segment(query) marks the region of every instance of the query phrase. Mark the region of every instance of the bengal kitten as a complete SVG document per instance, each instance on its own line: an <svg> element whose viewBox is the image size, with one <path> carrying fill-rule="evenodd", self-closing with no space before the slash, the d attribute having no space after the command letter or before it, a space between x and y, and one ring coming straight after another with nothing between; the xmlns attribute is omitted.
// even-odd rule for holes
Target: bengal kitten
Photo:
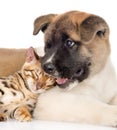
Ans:
<svg viewBox="0 0 117 130"><path fill-rule="evenodd" d="M12 75L5 77L0 78L0 117L0 121L4 121L7 120L8 117L13 118L20 121L30 121L32 118L32 114L36 104L39 92L40 93L41 93L47 89L48 89L54 86L55 84L55 79L51 76L48 75L42 70L41 65L39 58L36 54L33 48L31 48L33 47L29 48L26 54L26 60L20 71L17 72Z"/></svg>

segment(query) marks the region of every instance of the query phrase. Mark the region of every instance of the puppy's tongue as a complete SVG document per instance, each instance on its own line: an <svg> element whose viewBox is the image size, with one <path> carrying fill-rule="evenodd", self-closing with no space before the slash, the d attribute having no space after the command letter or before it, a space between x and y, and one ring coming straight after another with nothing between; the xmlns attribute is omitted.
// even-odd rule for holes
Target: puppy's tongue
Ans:
<svg viewBox="0 0 117 130"><path fill-rule="evenodd" d="M68 80L68 78L57 78L56 82L60 85L63 84L65 84Z"/></svg>

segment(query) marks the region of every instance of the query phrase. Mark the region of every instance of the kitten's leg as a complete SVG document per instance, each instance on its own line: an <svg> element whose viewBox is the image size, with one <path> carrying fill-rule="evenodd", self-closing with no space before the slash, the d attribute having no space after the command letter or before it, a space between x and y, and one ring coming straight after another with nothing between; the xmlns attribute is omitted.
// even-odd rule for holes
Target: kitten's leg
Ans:
<svg viewBox="0 0 117 130"><path fill-rule="evenodd" d="M14 118L19 121L31 121L32 119L32 117L30 113L27 108L28 107L21 106L23 107L17 107L14 112Z"/></svg>
<svg viewBox="0 0 117 130"><path fill-rule="evenodd" d="M0 123L2 121L6 121L7 120L7 116L4 114L0 114Z"/></svg>

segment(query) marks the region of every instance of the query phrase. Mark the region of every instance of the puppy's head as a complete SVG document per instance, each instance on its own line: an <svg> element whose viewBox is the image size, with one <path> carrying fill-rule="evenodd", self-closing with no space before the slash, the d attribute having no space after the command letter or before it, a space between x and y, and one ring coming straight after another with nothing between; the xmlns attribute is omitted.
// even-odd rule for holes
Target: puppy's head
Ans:
<svg viewBox="0 0 117 130"><path fill-rule="evenodd" d="M57 77L57 83L58 83L60 87L67 87L70 82L74 82L76 80L80 82L84 81L85 79L98 73L102 70L106 63L108 56L110 52L109 39L109 28L107 24L104 19L98 16L82 12L74 11L70 12L68 12L60 15L52 14L42 16L36 19L34 23L34 30L33 34L36 35L41 30L44 32L45 36L45 54L42 60L42 65L44 70L48 73L56 77Z"/></svg>

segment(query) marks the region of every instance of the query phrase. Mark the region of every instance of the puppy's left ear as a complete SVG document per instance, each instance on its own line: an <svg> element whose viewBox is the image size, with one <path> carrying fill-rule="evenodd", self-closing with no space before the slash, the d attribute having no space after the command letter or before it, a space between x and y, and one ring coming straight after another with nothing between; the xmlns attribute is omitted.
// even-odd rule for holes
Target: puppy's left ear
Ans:
<svg viewBox="0 0 117 130"><path fill-rule="evenodd" d="M56 15L57 14L49 14L47 15L41 16L35 19L34 24L34 28L33 35L37 35L41 29L42 32L44 32L52 21L53 19Z"/></svg>
<svg viewBox="0 0 117 130"><path fill-rule="evenodd" d="M81 38L84 42L88 42L94 39L96 35L97 36L101 38L108 38L109 32L109 28L106 22L103 18L100 17L95 15L92 15L90 16L83 21L80 26L80 34Z"/></svg>

